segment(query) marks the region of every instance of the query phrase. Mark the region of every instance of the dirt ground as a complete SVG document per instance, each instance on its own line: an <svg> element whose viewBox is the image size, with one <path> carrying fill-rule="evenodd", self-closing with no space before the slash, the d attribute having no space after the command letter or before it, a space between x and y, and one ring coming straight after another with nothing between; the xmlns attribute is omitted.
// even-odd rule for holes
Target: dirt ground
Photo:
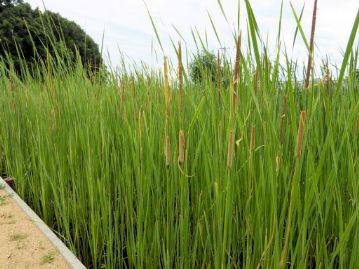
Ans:
<svg viewBox="0 0 359 269"><path fill-rule="evenodd" d="M64 259L56 250L50 242L27 216L11 197L4 190L0 189L0 269L30 269L34 268L45 269L53 268L60 269L70 268Z"/></svg>

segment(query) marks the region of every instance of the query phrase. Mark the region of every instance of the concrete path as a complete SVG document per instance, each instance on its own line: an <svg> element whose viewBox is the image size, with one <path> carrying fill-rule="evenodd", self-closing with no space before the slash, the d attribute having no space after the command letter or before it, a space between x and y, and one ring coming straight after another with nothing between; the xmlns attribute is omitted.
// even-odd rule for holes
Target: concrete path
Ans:
<svg viewBox="0 0 359 269"><path fill-rule="evenodd" d="M53 232L49 228L21 199L0 177L0 269L44 268L45 269L55 268L62 269L86 269L83 265Z"/></svg>

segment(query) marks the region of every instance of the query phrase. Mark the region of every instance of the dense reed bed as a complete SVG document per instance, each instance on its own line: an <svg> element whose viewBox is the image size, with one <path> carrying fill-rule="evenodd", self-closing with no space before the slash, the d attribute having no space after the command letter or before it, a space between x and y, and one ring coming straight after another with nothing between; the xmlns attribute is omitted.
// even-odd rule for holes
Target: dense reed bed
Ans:
<svg viewBox="0 0 359 269"><path fill-rule="evenodd" d="M80 64L67 72L54 63L42 68L43 79L27 77L21 80L2 63L0 67L0 146L3 167L7 174L16 178L18 192L89 268L359 268L359 89L355 74L359 53L352 50L358 25L357 17L338 79L328 76L324 63L323 81L303 86L295 75L305 70L297 70L297 65L278 51L278 57L272 61L253 44L252 54L241 51L239 37L237 43L237 54L229 79L233 82L227 87L208 79L197 85L183 78L183 66L178 48L179 70L177 78L165 62L164 73L138 69L135 73L107 74L106 79L90 79ZM256 36L251 26L252 44ZM287 65L279 65L283 57Z"/></svg>

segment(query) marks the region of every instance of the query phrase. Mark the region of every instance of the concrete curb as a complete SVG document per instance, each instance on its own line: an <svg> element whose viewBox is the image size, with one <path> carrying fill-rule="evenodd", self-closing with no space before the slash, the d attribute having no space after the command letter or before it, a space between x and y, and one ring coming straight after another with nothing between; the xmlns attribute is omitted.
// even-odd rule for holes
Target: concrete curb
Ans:
<svg viewBox="0 0 359 269"><path fill-rule="evenodd" d="M64 258L68 265L73 269L87 269L79 260L53 232L39 217L5 182L0 176L0 185L3 185L5 190L15 201L25 213L38 228L48 239L54 246Z"/></svg>

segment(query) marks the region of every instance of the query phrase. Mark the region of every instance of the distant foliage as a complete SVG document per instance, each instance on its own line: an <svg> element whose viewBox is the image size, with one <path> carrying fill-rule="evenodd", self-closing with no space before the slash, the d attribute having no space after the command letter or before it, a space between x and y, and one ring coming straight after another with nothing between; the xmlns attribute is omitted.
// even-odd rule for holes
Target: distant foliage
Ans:
<svg viewBox="0 0 359 269"><path fill-rule="evenodd" d="M79 25L62 17L58 14L48 11L42 12L38 9L34 10L29 5L20 0L0 0L0 58L6 61L10 59L13 63L16 70L20 72L25 63L29 68L42 61L46 62L50 55L54 59L65 59L67 65L76 62L76 58L79 56L83 65L91 71L97 70L102 65L102 58L97 44L83 31Z"/></svg>
<svg viewBox="0 0 359 269"><path fill-rule="evenodd" d="M203 51L196 54L190 64L190 76L192 81L196 83L201 83L207 80L218 84L218 60L216 55L212 53L207 51ZM220 72L221 86L227 87L229 83L228 75L231 71L226 67L226 63L225 59L221 59L221 63L219 68Z"/></svg>
<svg viewBox="0 0 359 269"><path fill-rule="evenodd" d="M215 55L207 51L206 51L196 54L190 64L190 74L192 81L197 83L201 82L206 79L210 79L212 82L216 81L217 66L217 62L216 57Z"/></svg>

